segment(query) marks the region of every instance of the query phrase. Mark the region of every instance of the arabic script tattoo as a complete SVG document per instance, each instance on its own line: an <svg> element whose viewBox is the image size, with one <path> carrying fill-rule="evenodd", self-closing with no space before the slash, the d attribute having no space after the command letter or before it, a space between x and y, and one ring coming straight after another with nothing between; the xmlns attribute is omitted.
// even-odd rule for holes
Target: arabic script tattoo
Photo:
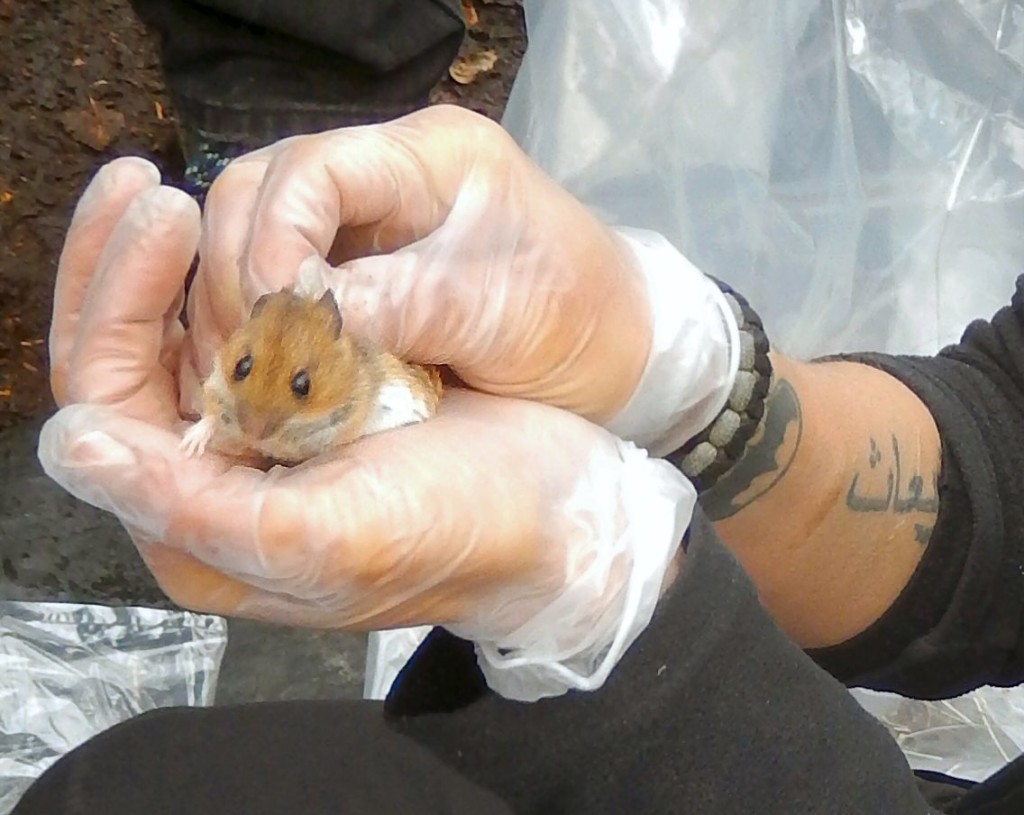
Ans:
<svg viewBox="0 0 1024 815"><path fill-rule="evenodd" d="M890 512L898 514L922 513L935 516L939 510L938 472L932 473L927 482L922 474L917 472L904 473L899 441L895 434L891 434L889 444L884 447L874 438L870 439L867 470L855 473L846 494L846 505L851 511L859 513L879 513ZM918 542L927 545L933 523L915 523L915 537Z"/></svg>

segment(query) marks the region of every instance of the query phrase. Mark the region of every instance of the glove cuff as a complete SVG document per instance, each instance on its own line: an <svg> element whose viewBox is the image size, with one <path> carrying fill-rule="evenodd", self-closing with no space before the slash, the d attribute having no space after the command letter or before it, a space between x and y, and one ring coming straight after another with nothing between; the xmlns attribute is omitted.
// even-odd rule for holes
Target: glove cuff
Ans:
<svg viewBox="0 0 1024 815"><path fill-rule="evenodd" d="M589 541L567 555L567 583L516 630L494 638L475 636L468 627L450 626L452 633L475 641L478 663L491 689L507 698L525 702L561 695L571 690L592 691L601 688L629 648L649 625L691 519L698 498L692 484L665 461L653 459L632 444L622 444L622 468L614 477L618 485L618 507L593 526L587 522L576 531Z"/></svg>
<svg viewBox="0 0 1024 815"><path fill-rule="evenodd" d="M646 285L652 324L652 344L645 369L629 402L606 426L609 431L650 451L652 455L664 457L709 425L726 404L739 366L740 340L735 314L719 286L693 265L659 233L621 227L615 231L631 251Z"/></svg>

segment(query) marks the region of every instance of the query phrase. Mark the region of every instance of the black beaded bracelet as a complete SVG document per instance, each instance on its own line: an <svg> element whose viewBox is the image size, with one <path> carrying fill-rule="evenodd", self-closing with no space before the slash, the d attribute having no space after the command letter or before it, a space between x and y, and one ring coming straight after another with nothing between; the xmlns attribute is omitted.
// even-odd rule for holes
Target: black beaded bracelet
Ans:
<svg viewBox="0 0 1024 815"><path fill-rule="evenodd" d="M721 289L737 321L741 346L739 368L726 405L711 424L676 451L666 456L667 460L679 468L693 483L699 494L704 493L738 462L761 423L764 415L765 401L771 385L773 370L768 354L770 346L760 318L743 297L721 281L711 278Z"/></svg>

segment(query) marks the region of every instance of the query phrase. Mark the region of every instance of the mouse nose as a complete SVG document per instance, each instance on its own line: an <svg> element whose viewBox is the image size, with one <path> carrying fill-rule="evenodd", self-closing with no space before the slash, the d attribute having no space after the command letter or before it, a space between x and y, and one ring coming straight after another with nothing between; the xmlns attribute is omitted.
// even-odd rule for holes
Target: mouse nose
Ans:
<svg viewBox="0 0 1024 815"><path fill-rule="evenodd" d="M280 425L280 417L267 413L261 414L243 410L239 415L239 424L244 434L257 439L265 439L275 431Z"/></svg>

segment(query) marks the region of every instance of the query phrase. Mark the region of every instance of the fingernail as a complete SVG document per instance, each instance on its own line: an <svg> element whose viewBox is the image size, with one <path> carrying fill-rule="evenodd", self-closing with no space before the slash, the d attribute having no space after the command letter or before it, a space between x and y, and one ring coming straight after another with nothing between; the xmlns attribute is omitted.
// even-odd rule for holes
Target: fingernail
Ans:
<svg viewBox="0 0 1024 815"><path fill-rule="evenodd" d="M309 297L315 297L321 295L330 287L328 272L331 267L318 255L312 255L300 263L297 271L295 287L296 292Z"/></svg>
<svg viewBox="0 0 1024 815"><path fill-rule="evenodd" d="M98 198L110 195L131 178L137 178L140 185L158 185L161 179L159 170L150 162L142 158L129 156L116 159L101 167L80 198L78 207L88 206Z"/></svg>
<svg viewBox="0 0 1024 815"><path fill-rule="evenodd" d="M188 194L181 190L170 186L156 186L145 191L138 196L139 208L148 213L162 214L168 210L182 210L199 207Z"/></svg>
<svg viewBox="0 0 1024 815"><path fill-rule="evenodd" d="M160 226L179 223L176 216L188 213L192 215L198 225L200 218L198 204L184 192L178 189L166 186L158 186L146 190L139 194L129 207L127 214L130 223L144 231L152 230Z"/></svg>
<svg viewBox="0 0 1024 815"><path fill-rule="evenodd" d="M102 431L95 430L86 432L73 441L67 450L65 458L65 466L82 467L101 467L134 465L137 460L134 452Z"/></svg>

